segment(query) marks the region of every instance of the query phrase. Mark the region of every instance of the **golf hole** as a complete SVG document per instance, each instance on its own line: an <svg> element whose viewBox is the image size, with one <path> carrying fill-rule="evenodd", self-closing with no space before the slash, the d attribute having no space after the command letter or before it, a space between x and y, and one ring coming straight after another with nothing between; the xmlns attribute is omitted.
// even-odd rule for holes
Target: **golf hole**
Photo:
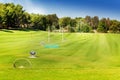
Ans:
<svg viewBox="0 0 120 80"><path fill-rule="evenodd" d="M27 59L21 58L23 59L18 59L14 61L13 66L15 68L23 69L26 68L31 68L32 65L30 61Z"/></svg>

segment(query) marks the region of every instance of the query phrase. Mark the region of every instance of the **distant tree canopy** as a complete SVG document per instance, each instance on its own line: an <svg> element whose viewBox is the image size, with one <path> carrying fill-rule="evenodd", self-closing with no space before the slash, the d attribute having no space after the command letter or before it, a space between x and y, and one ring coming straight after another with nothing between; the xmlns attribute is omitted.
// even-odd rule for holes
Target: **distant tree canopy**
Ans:
<svg viewBox="0 0 120 80"><path fill-rule="evenodd" d="M75 18L67 17L58 18L56 14L43 15L37 14L32 13L32 14L29 13L24 10L22 6L18 4L16 5L12 3L4 3L6 4L0 3L0 29L34 29L41 30L45 31L49 29L51 31L63 28L65 30L67 30L67 32L93 32L95 31L103 33L111 32L112 33L120 33L120 21L116 20L110 20L109 18L105 18L99 19L99 17L97 16L92 16L94 17L88 16L84 17L86 18L78 17Z"/></svg>

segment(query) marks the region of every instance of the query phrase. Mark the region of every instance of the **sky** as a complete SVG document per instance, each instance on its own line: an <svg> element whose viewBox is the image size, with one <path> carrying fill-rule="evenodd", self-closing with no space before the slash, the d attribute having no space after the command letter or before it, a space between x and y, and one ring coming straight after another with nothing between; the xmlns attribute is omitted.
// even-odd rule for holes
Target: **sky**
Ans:
<svg viewBox="0 0 120 80"><path fill-rule="evenodd" d="M88 15L93 17L94 16L99 16L100 18L107 17L105 18L110 17L108 18L113 19L120 20L120 0L0 0L0 2L5 3L9 3L13 2L13 3L22 5L27 12L32 13L47 14L45 15L50 14L57 14L58 17L63 17L68 16L73 18L78 17L84 17Z"/></svg>

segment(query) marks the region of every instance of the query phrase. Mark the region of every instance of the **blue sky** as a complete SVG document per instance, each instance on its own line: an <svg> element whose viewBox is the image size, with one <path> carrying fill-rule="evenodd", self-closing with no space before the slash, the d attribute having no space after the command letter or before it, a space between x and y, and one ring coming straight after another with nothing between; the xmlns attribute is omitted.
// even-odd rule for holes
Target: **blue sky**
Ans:
<svg viewBox="0 0 120 80"><path fill-rule="evenodd" d="M110 17L111 19L115 19L120 20L120 0L0 0L0 2L6 3L11 2L15 3L16 4L21 4L24 8L27 11L31 13L49 14L53 14L55 13L59 16L57 17L61 17L68 16L73 18L76 17L85 17L86 15L95 16L99 16L100 18L105 17Z"/></svg>

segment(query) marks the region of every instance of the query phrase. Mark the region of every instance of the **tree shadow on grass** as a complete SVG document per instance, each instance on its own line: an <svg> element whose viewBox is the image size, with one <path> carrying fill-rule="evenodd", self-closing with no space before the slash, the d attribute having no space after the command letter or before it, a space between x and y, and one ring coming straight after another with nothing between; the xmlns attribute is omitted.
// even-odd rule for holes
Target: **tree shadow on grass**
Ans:
<svg viewBox="0 0 120 80"><path fill-rule="evenodd" d="M10 29L12 30L6 29L0 29L0 31L11 33L15 33L14 32L13 30L20 31L28 32L33 31L41 31L37 29L12 29L14 30Z"/></svg>
<svg viewBox="0 0 120 80"><path fill-rule="evenodd" d="M34 31L41 31L37 29L19 29L19 31L23 31L27 32Z"/></svg>
<svg viewBox="0 0 120 80"><path fill-rule="evenodd" d="M29 32L32 30L26 29L21 29L18 31L22 31Z"/></svg>
<svg viewBox="0 0 120 80"><path fill-rule="evenodd" d="M11 33L15 33L13 31L5 29L1 29L3 30L0 30L1 31Z"/></svg>

